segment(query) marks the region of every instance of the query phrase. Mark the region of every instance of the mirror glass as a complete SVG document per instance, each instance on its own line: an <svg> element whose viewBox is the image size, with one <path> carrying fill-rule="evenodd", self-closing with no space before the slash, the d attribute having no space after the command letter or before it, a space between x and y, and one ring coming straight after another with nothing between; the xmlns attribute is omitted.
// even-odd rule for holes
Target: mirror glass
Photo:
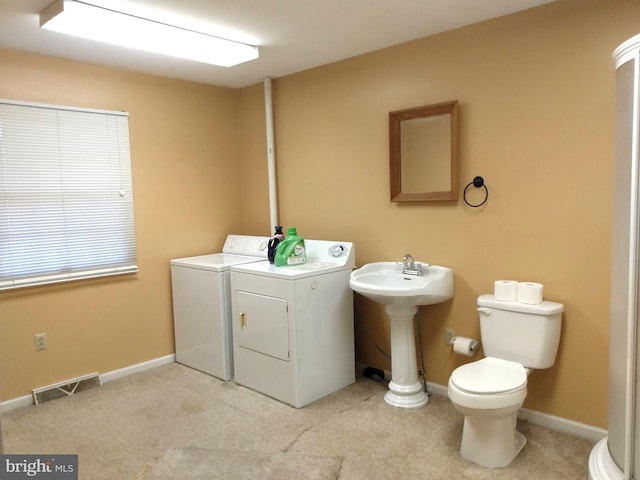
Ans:
<svg viewBox="0 0 640 480"><path fill-rule="evenodd" d="M390 136L390 159L391 201L448 201L457 200L457 101L392 112L389 114Z"/></svg>

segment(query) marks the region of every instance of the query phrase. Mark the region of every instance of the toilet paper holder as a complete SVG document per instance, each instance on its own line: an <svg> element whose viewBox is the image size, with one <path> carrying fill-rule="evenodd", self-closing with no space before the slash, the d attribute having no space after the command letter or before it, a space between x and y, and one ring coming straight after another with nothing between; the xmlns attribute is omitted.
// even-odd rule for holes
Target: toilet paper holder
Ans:
<svg viewBox="0 0 640 480"><path fill-rule="evenodd" d="M453 348L454 353L464 355L469 357L473 356L480 347L480 343L478 340L471 338L459 336L454 336L451 340L452 350Z"/></svg>
<svg viewBox="0 0 640 480"><path fill-rule="evenodd" d="M482 206L487 202L489 193L486 185L485 185L483 177L477 175L465 188L463 194L463 198L465 202L468 206L476 208ZM480 203L474 204L470 203L467 198L467 194L468 190L471 186L478 188L484 188L484 199Z"/></svg>

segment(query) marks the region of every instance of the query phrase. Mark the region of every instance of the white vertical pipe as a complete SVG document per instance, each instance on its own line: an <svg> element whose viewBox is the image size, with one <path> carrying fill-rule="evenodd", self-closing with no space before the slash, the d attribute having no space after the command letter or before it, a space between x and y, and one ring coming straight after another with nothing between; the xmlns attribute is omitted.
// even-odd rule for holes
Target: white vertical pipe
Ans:
<svg viewBox="0 0 640 480"><path fill-rule="evenodd" d="M623 473L625 480L631 480L633 476L633 467L635 450L635 418L636 390L635 386L637 349L637 325L638 277L639 259L638 252L639 230L638 203L639 199L638 192L640 180L638 168L639 107L640 57L637 50L634 56L634 71L632 115L631 178L630 206L629 265L627 319L627 351L625 419L625 452Z"/></svg>
<svg viewBox="0 0 640 480"><path fill-rule="evenodd" d="M269 197L271 227L275 227L278 223L277 195L275 161L274 137L273 128L273 115L272 100L271 77L265 77L264 82L265 111L266 119L267 160L268 162L268 175Z"/></svg>

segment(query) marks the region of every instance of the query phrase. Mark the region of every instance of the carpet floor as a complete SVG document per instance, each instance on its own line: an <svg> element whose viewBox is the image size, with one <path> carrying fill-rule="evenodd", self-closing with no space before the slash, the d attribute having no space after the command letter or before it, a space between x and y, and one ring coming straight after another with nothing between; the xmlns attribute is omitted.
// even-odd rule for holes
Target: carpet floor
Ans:
<svg viewBox="0 0 640 480"><path fill-rule="evenodd" d="M509 467L497 469L487 469L465 461L459 454L463 418L444 396L432 395L426 407L414 410L395 408L384 403L385 384L359 377L354 384L298 410L231 382L224 382L175 363L123 378L68 397L10 411L2 415L5 454L78 454L80 480L170 480L247 479L300 480L451 479L565 480L586 478L592 442L522 421L517 426L528 439L528 444Z"/></svg>

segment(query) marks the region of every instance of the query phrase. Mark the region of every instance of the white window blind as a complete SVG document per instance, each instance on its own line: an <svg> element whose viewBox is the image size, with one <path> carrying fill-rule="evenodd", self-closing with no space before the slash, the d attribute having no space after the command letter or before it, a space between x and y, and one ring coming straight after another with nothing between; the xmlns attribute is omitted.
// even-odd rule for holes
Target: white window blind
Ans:
<svg viewBox="0 0 640 480"><path fill-rule="evenodd" d="M137 272L128 124L127 113L13 102L0 99L0 290L109 275Z"/></svg>

